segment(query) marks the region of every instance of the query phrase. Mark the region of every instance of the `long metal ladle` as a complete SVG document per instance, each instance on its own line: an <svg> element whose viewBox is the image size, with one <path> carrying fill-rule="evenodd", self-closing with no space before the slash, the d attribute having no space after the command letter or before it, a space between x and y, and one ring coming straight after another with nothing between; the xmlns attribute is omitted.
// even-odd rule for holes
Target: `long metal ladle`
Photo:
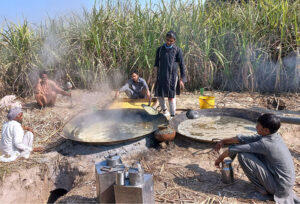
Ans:
<svg viewBox="0 0 300 204"><path fill-rule="evenodd" d="M148 105L142 104L143 109L150 115L157 115L159 112L157 110L150 106L151 104L152 97L152 93L154 88L154 83L151 88L151 90L149 100Z"/></svg>

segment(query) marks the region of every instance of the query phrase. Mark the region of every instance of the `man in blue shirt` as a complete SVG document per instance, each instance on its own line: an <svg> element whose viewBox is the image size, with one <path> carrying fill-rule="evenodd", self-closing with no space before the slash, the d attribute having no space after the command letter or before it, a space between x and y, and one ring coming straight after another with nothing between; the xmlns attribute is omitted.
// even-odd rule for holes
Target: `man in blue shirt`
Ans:
<svg viewBox="0 0 300 204"><path fill-rule="evenodd" d="M130 75L131 77L127 82L121 89L116 92L115 97L117 99L120 93L121 92L125 92L128 97L132 99L148 98L148 99L150 98L150 94L148 86L146 82L143 78L139 77L139 75L137 71L132 71Z"/></svg>

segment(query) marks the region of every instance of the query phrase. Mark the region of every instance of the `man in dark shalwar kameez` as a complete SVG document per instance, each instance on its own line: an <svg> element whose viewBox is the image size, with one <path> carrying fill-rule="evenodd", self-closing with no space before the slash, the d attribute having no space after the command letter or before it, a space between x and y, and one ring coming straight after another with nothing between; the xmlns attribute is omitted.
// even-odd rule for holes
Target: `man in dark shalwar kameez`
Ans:
<svg viewBox="0 0 300 204"><path fill-rule="evenodd" d="M245 136L239 135L235 137L221 140L216 146L217 152L225 144L231 144L233 143L240 144L231 146L219 156L215 162L215 166L219 168L219 164L223 161L225 157L230 157L233 159L237 154L239 163L244 171L249 180L252 182L258 191L248 194L248 198L257 199L264 201L274 199L279 204L300 204L300 199L294 194L293 187L295 184L295 173L293 160L289 150L279 133L277 132L280 127L280 119L276 116L272 114L264 114L258 118L256 127L258 135L250 136Z"/></svg>
<svg viewBox="0 0 300 204"><path fill-rule="evenodd" d="M157 78L155 92L155 96L158 96L159 104L163 111L163 114L168 117L171 113L171 117L174 117L176 109L176 94L179 95L180 93L180 88L184 88L184 84L186 81L185 68L182 51L179 47L175 46L176 35L173 31L169 31L166 35L166 42L162 46L157 49L154 68L158 69L157 70ZM169 102L170 114L168 111L164 98L167 97ZM180 77L179 79L178 72L178 64L180 68Z"/></svg>

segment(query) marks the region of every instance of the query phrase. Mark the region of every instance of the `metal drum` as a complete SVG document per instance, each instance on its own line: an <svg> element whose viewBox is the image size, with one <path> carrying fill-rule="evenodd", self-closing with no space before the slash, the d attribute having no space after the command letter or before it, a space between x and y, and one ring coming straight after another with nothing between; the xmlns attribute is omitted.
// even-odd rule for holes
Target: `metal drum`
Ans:
<svg viewBox="0 0 300 204"><path fill-rule="evenodd" d="M130 167L128 171L129 173L129 181L130 185L137 186L142 185L144 182L144 172L140 164L140 163L137 162L132 165L132 167Z"/></svg>
<svg viewBox="0 0 300 204"><path fill-rule="evenodd" d="M234 182L234 178L232 166L232 160L224 160L222 163L222 171L221 169L222 175L222 182L226 184L229 184Z"/></svg>
<svg viewBox="0 0 300 204"><path fill-rule="evenodd" d="M118 171L116 175L116 185L124 185L125 183L125 172L123 171Z"/></svg>

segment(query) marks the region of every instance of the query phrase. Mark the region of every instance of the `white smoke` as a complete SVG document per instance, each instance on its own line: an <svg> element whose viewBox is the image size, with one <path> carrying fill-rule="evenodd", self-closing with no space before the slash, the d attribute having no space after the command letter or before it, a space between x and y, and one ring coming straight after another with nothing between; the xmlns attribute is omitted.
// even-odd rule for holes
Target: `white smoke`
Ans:
<svg viewBox="0 0 300 204"><path fill-rule="evenodd" d="M52 30L48 28L48 31L42 34L44 35L42 39L44 39L43 45L42 45L38 54L38 61L37 65L32 68L30 74L29 72L29 77L32 83L33 88L37 82L39 78L39 71L44 70L52 73L49 75L56 81L60 82L61 78L65 75L64 69L60 69L60 63L63 59L66 52L67 45L58 35L57 33Z"/></svg>
<svg viewBox="0 0 300 204"><path fill-rule="evenodd" d="M55 32L51 32L51 30L46 34L44 43L41 49L39 57L40 59L40 61L45 68L52 67L56 66L62 59L63 58L65 53L66 53L66 45Z"/></svg>

